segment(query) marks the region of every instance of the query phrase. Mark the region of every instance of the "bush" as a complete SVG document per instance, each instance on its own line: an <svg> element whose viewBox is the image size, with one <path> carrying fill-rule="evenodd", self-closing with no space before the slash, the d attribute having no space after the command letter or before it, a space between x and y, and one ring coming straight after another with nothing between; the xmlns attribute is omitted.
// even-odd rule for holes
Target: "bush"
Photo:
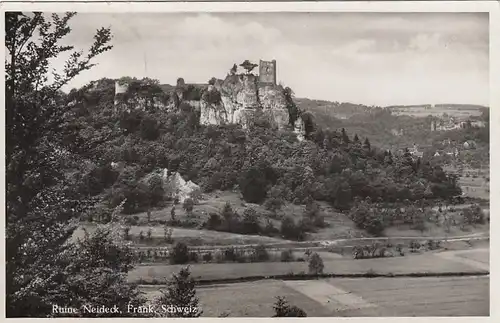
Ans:
<svg viewBox="0 0 500 323"><path fill-rule="evenodd" d="M254 247L252 252L251 259L252 262L263 262L268 261L270 257L269 254L264 245L261 244L255 247Z"/></svg>
<svg viewBox="0 0 500 323"><path fill-rule="evenodd" d="M281 253L281 258L280 256L281 262L290 262L294 260L293 251L290 249L286 250L283 250Z"/></svg>
<svg viewBox="0 0 500 323"><path fill-rule="evenodd" d="M234 262L236 262L243 258L240 252L233 247L230 247L224 250L224 260Z"/></svg>
<svg viewBox="0 0 500 323"><path fill-rule="evenodd" d="M256 234L262 231L260 226L259 223L258 216L254 208L246 208L243 214L243 222L242 224L243 234Z"/></svg>
<svg viewBox="0 0 500 323"><path fill-rule="evenodd" d="M185 264L189 262L190 258L190 256L187 245L181 242L177 242L174 246L172 250L170 259L172 264Z"/></svg>
<svg viewBox="0 0 500 323"><path fill-rule="evenodd" d="M420 250L421 246L421 244L417 241L411 241L410 244L410 252L414 253Z"/></svg>
<svg viewBox="0 0 500 323"><path fill-rule="evenodd" d="M277 296L277 300L273 306L275 313L272 317L307 317L307 315L304 310L294 305L292 305L288 304L288 303L284 297Z"/></svg>
<svg viewBox="0 0 500 323"><path fill-rule="evenodd" d="M192 252L189 252L189 262L198 263L199 257L198 253L194 251L190 251Z"/></svg>
<svg viewBox="0 0 500 323"><path fill-rule="evenodd" d="M164 241L169 244L173 242L172 233L173 235L173 229L165 225L164 228Z"/></svg>
<svg viewBox="0 0 500 323"><path fill-rule="evenodd" d="M264 204L264 205L266 209L272 212L275 212L281 208L283 204L283 200L279 198L273 197L271 197L267 199L266 200Z"/></svg>
<svg viewBox="0 0 500 323"><path fill-rule="evenodd" d="M483 211L479 205L473 205L468 208L464 209L463 212L464 221L465 223L470 225L479 224L485 224L486 222L486 217Z"/></svg>
<svg viewBox="0 0 500 323"><path fill-rule="evenodd" d="M204 262L211 262L213 260L213 256L211 252L206 252L208 253L203 254L202 258Z"/></svg>
<svg viewBox="0 0 500 323"><path fill-rule="evenodd" d="M183 207L185 211L189 214L193 211L194 206L194 202L193 199L189 198L188 198L184 200Z"/></svg>
<svg viewBox="0 0 500 323"><path fill-rule="evenodd" d="M205 227L208 229L213 230L217 230L220 226L222 224L222 220L220 216L216 213L210 213L209 216L209 218L205 224Z"/></svg>
<svg viewBox="0 0 500 323"><path fill-rule="evenodd" d="M300 241L304 240L305 236L305 233L302 228L295 224L294 220L290 217L286 217L282 220L281 225L281 229L280 231L282 235L285 239L290 239Z"/></svg>

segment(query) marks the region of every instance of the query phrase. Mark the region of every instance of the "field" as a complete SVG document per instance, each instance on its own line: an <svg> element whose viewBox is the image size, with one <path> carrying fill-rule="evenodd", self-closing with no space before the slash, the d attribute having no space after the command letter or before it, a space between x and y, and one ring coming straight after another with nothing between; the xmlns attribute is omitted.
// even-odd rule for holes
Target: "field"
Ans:
<svg viewBox="0 0 500 323"><path fill-rule="evenodd" d="M458 118L463 119L476 116L481 116L482 112L478 108L463 109L445 108L441 108L433 107L435 108L417 107L406 107L402 108L392 108L391 110L393 115L403 115L423 118L429 116L429 115L439 117L445 114Z"/></svg>
<svg viewBox="0 0 500 323"><path fill-rule="evenodd" d="M484 266L479 265L475 266L475 261L463 261L457 255L452 254L448 257L443 257L438 253L427 253L425 254L401 257L369 259L338 258L333 260L324 259L324 272L330 274L364 274L370 271L380 274L441 273L468 272L484 272ZM307 273L308 265L304 262L283 263L279 262L267 262L262 263L229 263L217 264L211 263L190 265L192 276L198 280L233 279L244 277L282 275L293 273L297 274L303 272ZM128 279L132 282L162 283L166 278L170 278L173 273L177 273L183 265L148 265L146 266L138 266L129 273ZM475 253L472 249L470 252Z"/></svg>
<svg viewBox="0 0 500 323"><path fill-rule="evenodd" d="M290 304L299 306L311 316L345 316L349 317L358 316L489 316L489 277L473 277L409 278L364 278L354 279L338 278L309 281L280 281L272 280L222 285L200 286L197 291L205 316L212 317L223 315L238 317L250 316L255 317L269 317L273 315L272 305L276 296L284 296ZM143 290L150 299L159 294L159 286L142 286Z"/></svg>

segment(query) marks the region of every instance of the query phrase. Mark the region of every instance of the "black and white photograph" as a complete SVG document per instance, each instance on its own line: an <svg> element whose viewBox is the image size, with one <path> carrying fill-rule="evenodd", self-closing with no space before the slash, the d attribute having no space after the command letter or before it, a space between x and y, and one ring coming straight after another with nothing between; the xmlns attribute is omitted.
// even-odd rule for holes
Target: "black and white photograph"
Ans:
<svg viewBox="0 0 500 323"><path fill-rule="evenodd" d="M134 318L345 317L490 317L490 153L491 59L491 14L486 10L392 10L377 11L375 1L371 10L320 10L320 3L290 11L294 4L276 3L278 10L240 10L235 2L233 10L204 10L184 4L190 10L136 11L111 10L118 6L75 7L52 4L51 10L19 10L12 4L1 9L5 24L5 110L4 119L5 169L5 314L7 318Z"/></svg>

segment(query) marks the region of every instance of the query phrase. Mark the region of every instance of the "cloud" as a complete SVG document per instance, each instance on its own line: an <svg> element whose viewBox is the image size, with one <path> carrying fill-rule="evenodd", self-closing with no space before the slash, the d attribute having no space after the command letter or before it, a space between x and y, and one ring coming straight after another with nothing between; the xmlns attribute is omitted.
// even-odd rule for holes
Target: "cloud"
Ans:
<svg viewBox="0 0 500 323"><path fill-rule="evenodd" d="M429 102L467 102L487 104L489 71L488 50L488 15L466 14L425 14L329 13L227 13L221 14L166 13L122 14L81 14L74 19L72 32L67 41L82 50L91 44L93 31L101 26L112 26L114 49L98 58L99 67L81 74L70 86L79 86L91 80L103 77L146 76L158 79L164 83L174 83L179 76L189 82L205 82L213 76L224 77L232 64L248 59L255 62L261 59L276 59L278 63L278 79L293 88L298 96L322 99L384 105Z"/></svg>
<svg viewBox="0 0 500 323"><path fill-rule="evenodd" d="M429 34L425 34L419 33L414 37L410 39L408 47L413 50L426 52L425 51L441 49L447 46L441 42L441 35L437 33Z"/></svg>

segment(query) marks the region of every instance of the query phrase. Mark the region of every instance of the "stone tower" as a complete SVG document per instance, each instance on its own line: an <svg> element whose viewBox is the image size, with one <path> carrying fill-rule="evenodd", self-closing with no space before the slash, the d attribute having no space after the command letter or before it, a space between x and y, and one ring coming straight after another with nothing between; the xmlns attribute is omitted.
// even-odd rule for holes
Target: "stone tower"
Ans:
<svg viewBox="0 0 500 323"><path fill-rule="evenodd" d="M276 60L268 61L266 61L260 60L259 67L259 82L262 83L267 83L271 84L276 85Z"/></svg>

